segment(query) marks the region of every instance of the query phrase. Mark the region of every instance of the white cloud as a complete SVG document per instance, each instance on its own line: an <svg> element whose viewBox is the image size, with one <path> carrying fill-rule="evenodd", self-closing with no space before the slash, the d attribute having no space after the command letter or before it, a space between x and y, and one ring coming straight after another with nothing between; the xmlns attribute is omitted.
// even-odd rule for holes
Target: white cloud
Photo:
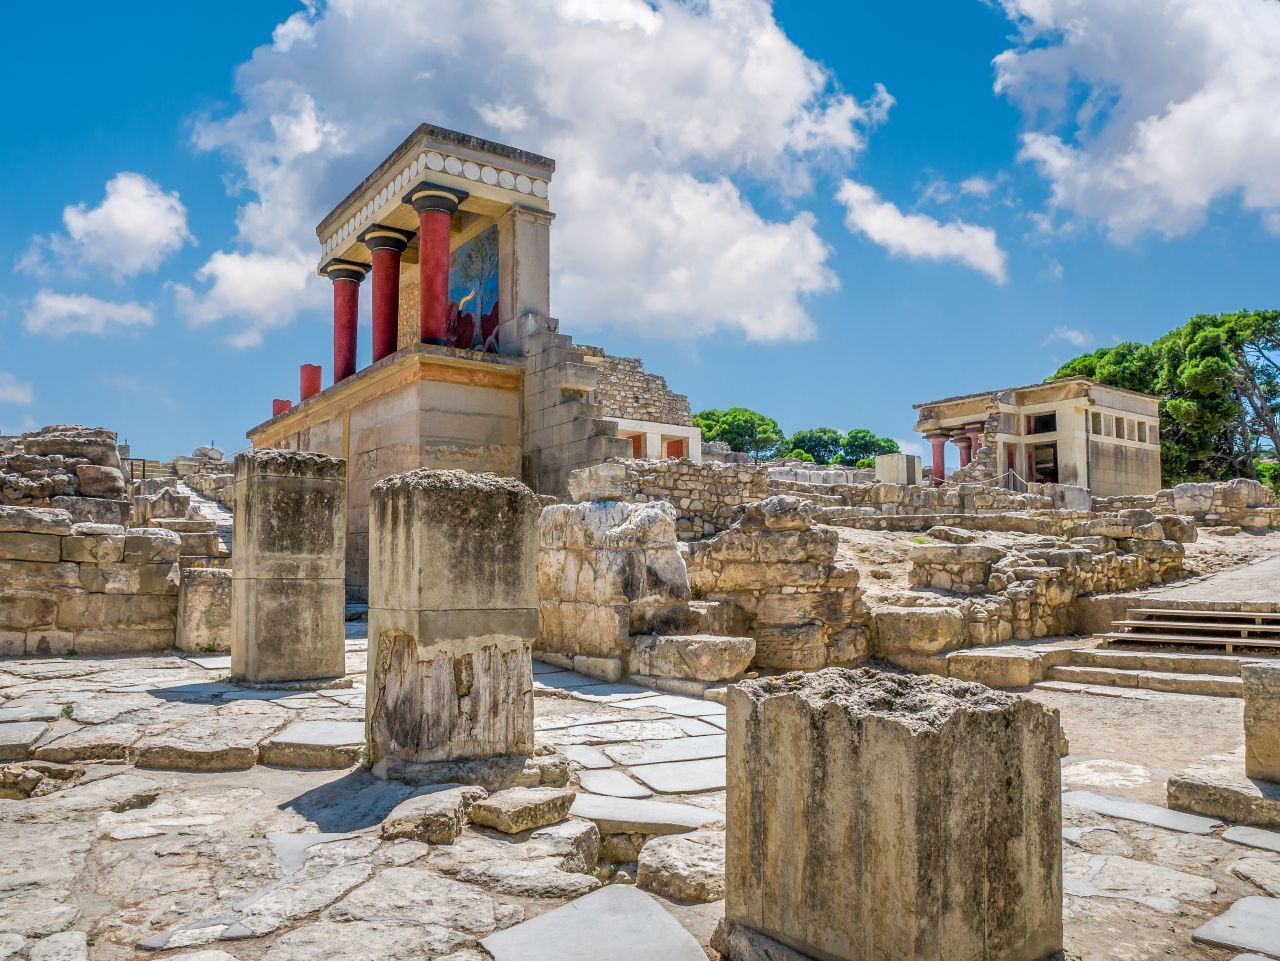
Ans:
<svg viewBox="0 0 1280 961"><path fill-rule="evenodd" d="M917 438L913 439L895 438L896 443L898 444L901 452L908 455L912 455L925 458L925 445Z"/></svg>
<svg viewBox="0 0 1280 961"><path fill-rule="evenodd" d="M314 224L421 120L501 139L556 158L553 309L572 330L608 323L680 339L726 329L756 339L804 338L813 332L803 299L837 285L813 218L804 211L764 216L743 191L762 183L790 204L805 195L819 166L848 163L893 102L881 87L863 102L841 91L829 73L785 37L766 0L437 0L406 4L386 0L333 0L253 54L237 71L238 111L226 118L202 120L195 130L197 147L228 153L240 172L238 185L252 195L239 211L236 261L206 267L212 275L265 256L296 262L297 276L278 274L273 321L284 323L297 312L290 299L308 280L318 253L312 237ZM184 307L207 322L224 319L261 333L266 314L226 298L190 291ZM377 50L377 74L396 79L370 97L369 50Z"/></svg>
<svg viewBox="0 0 1280 961"><path fill-rule="evenodd" d="M120 279L155 270L187 243L196 242L188 227L186 209L176 192L167 193L153 181L140 174L123 171L107 182L104 200L96 207L90 208L83 203L66 207L62 215L66 233L34 238L16 266L18 270L40 277L53 276L56 267L72 276L81 276L86 266L98 267Z"/></svg>
<svg viewBox="0 0 1280 961"><path fill-rule="evenodd" d="M34 402L35 397L33 389L30 383L17 380L12 373L0 371L0 403L19 405L28 405Z"/></svg>
<svg viewBox="0 0 1280 961"><path fill-rule="evenodd" d="M1148 231L1174 237L1199 227L1213 203L1227 198L1256 213L1273 232L1280 232L1280 86L1280 2L1261 0L999 0L1020 31L1019 45L996 56L996 88L1022 110L1031 128L1023 135L1021 155L1050 183L1052 207L1100 224L1117 240L1125 241Z"/></svg>
<svg viewBox="0 0 1280 961"><path fill-rule="evenodd" d="M959 188L962 193L969 196L974 196L985 199L993 193L997 186L996 181L985 177L975 175L960 182Z"/></svg>
<svg viewBox="0 0 1280 961"><path fill-rule="evenodd" d="M893 254L911 259L956 261L983 273L1000 285L1007 280L1006 253L999 247L995 230L955 220L944 224L927 215L903 213L896 205L880 198L871 187L845 179L836 196L846 209L845 223L850 231L864 235Z"/></svg>
<svg viewBox="0 0 1280 961"><path fill-rule="evenodd" d="M41 289L27 308L23 322L25 328L29 333L44 334L60 338L72 333L103 335L125 329L142 326L151 326L154 322L154 311L151 307L133 302L120 303L107 301L86 295L65 295Z"/></svg>
<svg viewBox="0 0 1280 961"><path fill-rule="evenodd" d="M1064 326L1060 326L1053 329L1046 337L1044 341L1045 345L1057 341L1064 342L1076 347L1083 348L1090 347L1097 343L1097 339L1090 331Z"/></svg>

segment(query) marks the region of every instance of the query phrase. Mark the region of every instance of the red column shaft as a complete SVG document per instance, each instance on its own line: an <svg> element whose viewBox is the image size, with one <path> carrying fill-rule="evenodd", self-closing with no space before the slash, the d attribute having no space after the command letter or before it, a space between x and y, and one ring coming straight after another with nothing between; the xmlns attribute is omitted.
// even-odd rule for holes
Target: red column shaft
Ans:
<svg viewBox="0 0 1280 961"><path fill-rule="evenodd" d="M947 441L947 437L930 437L928 439L932 447L932 484L942 485L945 474L945 445Z"/></svg>
<svg viewBox="0 0 1280 961"><path fill-rule="evenodd" d="M278 416L288 411L292 406L292 401L285 399L273 399L272 404L272 417Z"/></svg>
<svg viewBox="0 0 1280 961"><path fill-rule="evenodd" d="M970 440L970 459L976 456L982 445L982 433L980 429L976 429L968 432Z"/></svg>
<svg viewBox="0 0 1280 961"><path fill-rule="evenodd" d="M970 459L970 442L967 435L962 435L953 439L959 451L959 466L963 468L969 465Z"/></svg>
<svg viewBox="0 0 1280 961"><path fill-rule="evenodd" d="M303 363L300 368L300 399L304 401L319 392L321 388L322 366Z"/></svg>
<svg viewBox="0 0 1280 961"><path fill-rule="evenodd" d="M420 337L427 343L444 343L449 300L448 287L449 246L451 215L444 210L423 210L419 214Z"/></svg>
<svg viewBox="0 0 1280 961"><path fill-rule="evenodd" d="M359 282L348 279L335 279L333 283L334 301L334 384L355 374L357 343Z"/></svg>
<svg viewBox="0 0 1280 961"><path fill-rule="evenodd" d="M401 253L393 248L386 247L371 250L372 268L373 361L377 361L391 354L397 349L398 333L400 270Z"/></svg>

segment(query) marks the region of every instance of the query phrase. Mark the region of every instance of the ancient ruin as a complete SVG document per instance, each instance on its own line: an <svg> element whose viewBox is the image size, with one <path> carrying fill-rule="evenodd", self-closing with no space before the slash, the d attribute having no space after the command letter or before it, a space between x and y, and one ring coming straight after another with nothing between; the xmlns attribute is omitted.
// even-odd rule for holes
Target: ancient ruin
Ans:
<svg viewBox="0 0 1280 961"><path fill-rule="evenodd" d="M130 455L112 429L59 424L0 439L0 847L0 960L95 961L150 957L181 961L576 961L894 961L1280 957L1280 501L1259 478L1162 486L1158 399L1081 377L919 404L919 429L934 447L931 471L905 452L829 464L763 457L703 441L687 400L638 360L574 342L550 313L551 158L424 123L319 223L319 272L332 285L334 357L301 364L298 398L278 398L237 454L207 444L167 461ZM372 362L360 369L360 285L372 293Z"/></svg>

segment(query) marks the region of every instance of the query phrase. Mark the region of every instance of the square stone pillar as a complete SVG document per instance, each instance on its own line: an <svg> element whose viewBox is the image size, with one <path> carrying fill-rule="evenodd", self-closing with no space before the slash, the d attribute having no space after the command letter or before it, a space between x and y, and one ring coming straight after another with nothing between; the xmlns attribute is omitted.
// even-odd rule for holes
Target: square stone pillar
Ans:
<svg viewBox="0 0 1280 961"><path fill-rule="evenodd" d="M377 776L398 776L407 766L531 753L534 747L531 647L538 630L537 566L539 499L519 481L490 474L421 469L389 477L374 487L370 504L370 574L367 708L370 759Z"/></svg>
<svg viewBox="0 0 1280 961"><path fill-rule="evenodd" d="M252 682L331 678L345 674L345 613L346 461L321 454L263 448L236 455L233 494L236 508L232 562L232 672Z"/></svg>
<svg viewBox="0 0 1280 961"><path fill-rule="evenodd" d="M1244 705L1245 773L1247 777L1280 783L1280 663L1264 663L1248 663L1241 667Z"/></svg>
<svg viewBox="0 0 1280 961"><path fill-rule="evenodd" d="M555 217L551 212L531 207L514 205L498 217L499 243L499 353L516 356L525 353L518 322L526 312L548 317L550 313L550 226Z"/></svg>
<svg viewBox="0 0 1280 961"><path fill-rule="evenodd" d="M712 944L732 961L778 957L776 942L822 961L1039 961L1062 948L1062 895L1059 724L1057 713L1018 696L950 679L837 668L746 682L728 688L726 915Z"/></svg>

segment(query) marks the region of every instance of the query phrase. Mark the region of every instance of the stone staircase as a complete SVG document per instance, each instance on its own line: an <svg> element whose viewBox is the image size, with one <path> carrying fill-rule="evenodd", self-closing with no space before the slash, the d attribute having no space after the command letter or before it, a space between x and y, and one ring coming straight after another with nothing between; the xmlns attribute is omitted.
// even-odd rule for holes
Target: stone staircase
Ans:
<svg viewBox="0 0 1280 961"><path fill-rule="evenodd" d="M1130 609L1123 618L1113 621L1112 630L1095 636L1099 646L1072 650L1065 654L1065 662L1049 669L1049 682L1140 689L1159 692L1234 697L1241 696L1240 666L1248 661L1280 654L1280 613L1215 610L1205 607L1181 609L1150 607Z"/></svg>

